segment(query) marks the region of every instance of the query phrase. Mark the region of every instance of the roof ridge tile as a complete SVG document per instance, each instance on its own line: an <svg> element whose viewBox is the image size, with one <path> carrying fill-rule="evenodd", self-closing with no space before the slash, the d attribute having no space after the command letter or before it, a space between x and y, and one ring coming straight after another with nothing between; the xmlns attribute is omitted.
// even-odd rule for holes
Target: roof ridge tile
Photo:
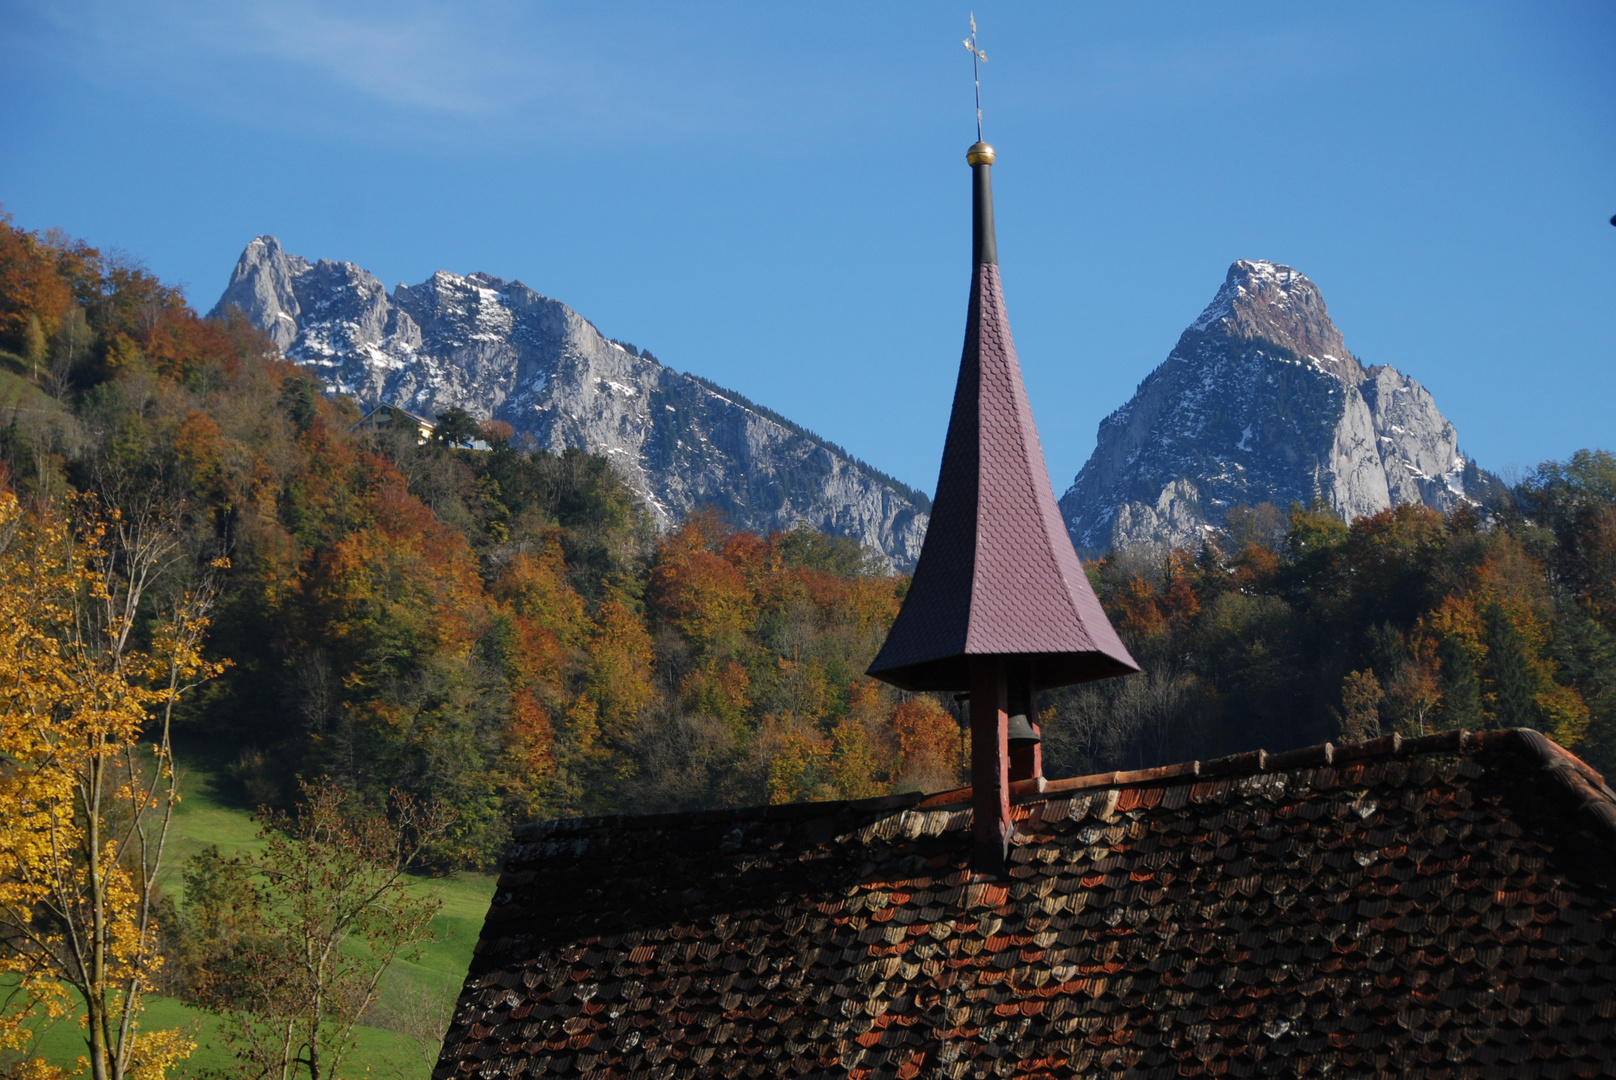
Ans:
<svg viewBox="0 0 1616 1080"><path fill-rule="evenodd" d="M1493 750L1513 750L1559 790L1568 810L1609 853L1616 876L1616 795L1599 772L1535 729L1515 728L1474 732L1458 729L1405 738L1396 732L1368 740L1337 745L1327 742L1276 753L1258 749L1202 761L1195 760L1136 770L1103 772L1065 779L1024 781L1011 786L1012 801L1019 806L1060 801L1082 791L1129 788L1150 784L1239 779L1310 768L1372 765L1429 754L1470 754ZM549 820L517 826L512 839L524 843L606 829L649 829L862 816L888 811L919 812L930 818L938 811L957 810L971 801L973 788L967 786L930 794L915 792L855 800L824 801L638 815L623 814ZM912 830L918 826L926 836L941 831L938 821L893 823L886 828ZM873 824L849 822L849 827L861 832Z"/></svg>

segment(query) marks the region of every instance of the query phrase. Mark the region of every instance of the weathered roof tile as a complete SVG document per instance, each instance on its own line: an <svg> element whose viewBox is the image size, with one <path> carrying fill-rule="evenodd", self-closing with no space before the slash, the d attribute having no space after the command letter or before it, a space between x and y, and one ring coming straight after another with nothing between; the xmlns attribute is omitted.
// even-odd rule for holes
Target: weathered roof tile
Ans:
<svg viewBox="0 0 1616 1080"><path fill-rule="evenodd" d="M969 811L912 809L919 800L697 814L679 843L679 819L604 819L530 827L512 849L435 1077L503 1075L593 1080L679 1080L768 1075L847 1078L1120 1075L1598 1076L1616 1056L1616 815L1603 777L1535 733L1440 734L1429 738L1242 758L1101 787L1088 777L1022 796L1010 882L969 880ZM780 828L767 850L721 851L724 834Z"/></svg>

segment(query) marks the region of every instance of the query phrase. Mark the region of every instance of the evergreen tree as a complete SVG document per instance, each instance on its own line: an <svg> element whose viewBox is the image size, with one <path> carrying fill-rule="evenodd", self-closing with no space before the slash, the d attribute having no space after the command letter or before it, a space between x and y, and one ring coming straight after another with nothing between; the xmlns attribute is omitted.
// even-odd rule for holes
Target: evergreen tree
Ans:
<svg viewBox="0 0 1616 1080"><path fill-rule="evenodd" d="M312 427L318 412L315 401L318 391L313 381L306 377L298 375L285 377L282 384L281 405L300 433L307 433Z"/></svg>
<svg viewBox="0 0 1616 1080"><path fill-rule="evenodd" d="M1555 657L1569 681L1578 688L1589 708L1592 722L1589 741L1599 757L1609 760L1610 753L1616 749L1616 636L1602 626L1577 604L1568 601L1561 605L1554 643Z"/></svg>
<svg viewBox="0 0 1616 1080"><path fill-rule="evenodd" d="M1532 673L1525 656L1525 643L1502 607L1496 603L1489 606L1485 613L1486 641L1488 648L1488 678L1494 701L1494 718L1497 725L1503 727L1529 727L1536 722Z"/></svg>
<svg viewBox="0 0 1616 1080"><path fill-rule="evenodd" d="M437 416L433 436L435 440L449 446L463 446L468 444L479 436L479 427L475 418L469 412L455 405L445 410Z"/></svg>
<svg viewBox="0 0 1616 1080"><path fill-rule="evenodd" d="M1409 660L1409 653L1402 634L1390 621L1370 625L1367 634L1367 655L1374 668L1383 672L1395 672Z"/></svg>
<svg viewBox="0 0 1616 1080"><path fill-rule="evenodd" d="M1459 728L1474 730L1482 726L1479 689L1476 668L1468 651L1457 638L1449 637L1443 640L1438 650L1438 659L1441 669L1441 718L1443 726L1450 729Z"/></svg>

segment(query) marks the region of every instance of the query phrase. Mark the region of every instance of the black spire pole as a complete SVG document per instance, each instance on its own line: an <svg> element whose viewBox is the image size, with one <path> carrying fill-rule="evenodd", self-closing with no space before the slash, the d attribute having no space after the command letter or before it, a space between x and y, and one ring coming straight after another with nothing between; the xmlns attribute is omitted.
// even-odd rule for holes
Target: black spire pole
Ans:
<svg viewBox="0 0 1616 1080"><path fill-rule="evenodd" d="M982 141L968 148L967 159L973 171L973 269L984 264L997 264L996 244L993 211L991 168L995 160L995 153L992 147Z"/></svg>

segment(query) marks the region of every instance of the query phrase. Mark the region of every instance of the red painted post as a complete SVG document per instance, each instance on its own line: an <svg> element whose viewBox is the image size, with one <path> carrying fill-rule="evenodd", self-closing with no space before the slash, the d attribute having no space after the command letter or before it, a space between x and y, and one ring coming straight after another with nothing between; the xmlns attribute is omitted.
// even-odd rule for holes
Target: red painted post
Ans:
<svg viewBox="0 0 1616 1080"><path fill-rule="evenodd" d="M974 818L974 870L979 877L1002 878L1004 874L1010 825L1009 788L1009 753L1007 739L1007 684L1003 661L998 656L971 657L971 769Z"/></svg>

